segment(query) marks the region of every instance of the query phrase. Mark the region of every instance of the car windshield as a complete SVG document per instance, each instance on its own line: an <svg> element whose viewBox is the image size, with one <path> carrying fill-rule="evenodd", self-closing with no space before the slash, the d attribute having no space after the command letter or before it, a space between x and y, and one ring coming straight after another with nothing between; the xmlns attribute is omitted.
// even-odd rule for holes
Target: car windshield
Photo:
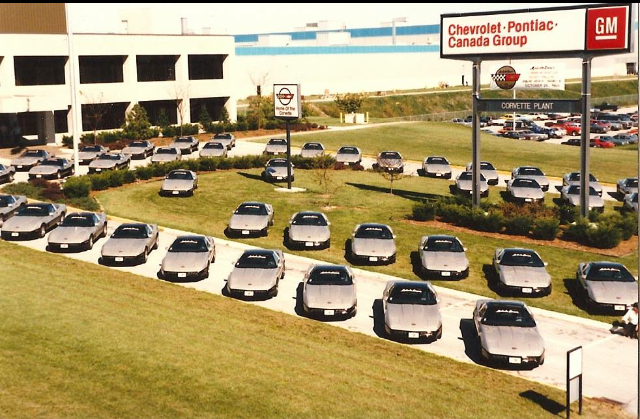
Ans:
<svg viewBox="0 0 640 419"><path fill-rule="evenodd" d="M395 152L383 152L380 154L380 158L383 159L401 159L401 157L399 153Z"/></svg>
<svg viewBox="0 0 640 419"><path fill-rule="evenodd" d="M427 159L427 163L432 164L449 164L449 163L446 158L440 157L428 157Z"/></svg>
<svg viewBox="0 0 640 419"><path fill-rule="evenodd" d="M310 272L307 283L311 285L351 285L354 283L346 269L316 268Z"/></svg>
<svg viewBox="0 0 640 419"><path fill-rule="evenodd" d="M96 226L92 215L74 214L68 214L64 219L61 226L66 227L91 227Z"/></svg>
<svg viewBox="0 0 640 419"><path fill-rule="evenodd" d="M209 143L205 144L204 149L223 149L225 148L224 145L218 142L214 143Z"/></svg>
<svg viewBox="0 0 640 419"><path fill-rule="evenodd" d="M638 201L638 194L636 193L634 193L631 198L631 201L635 203L639 202Z"/></svg>
<svg viewBox="0 0 640 419"><path fill-rule="evenodd" d="M568 188L567 194L572 195L579 195L580 193L580 185L573 185ZM592 196L600 196L594 188L590 186L589 189L589 195Z"/></svg>
<svg viewBox="0 0 640 419"><path fill-rule="evenodd" d="M523 176L544 176L544 174L539 168L535 168L531 167L532 168L520 168L517 172L518 175Z"/></svg>
<svg viewBox="0 0 640 419"><path fill-rule="evenodd" d="M318 214L304 214L298 213L292 222L292 225L318 226L326 226L327 224L325 219L322 215Z"/></svg>
<svg viewBox="0 0 640 419"><path fill-rule="evenodd" d="M129 147L147 147L147 143L143 141L134 141L129 144Z"/></svg>
<svg viewBox="0 0 640 419"><path fill-rule="evenodd" d="M15 202L13 198L9 196L0 196L0 208L8 207L8 206L14 202Z"/></svg>
<svg viewBox="0 0 640 419"><path fill-rule="evenodd" d="M537 181L536 181L532 179L521 179L515 178L512 183L512 187L534 188L539 189L540 189L540 186Z"/></svg>
<svg viewBox="0 0 640 419"><path fill-rule="evenodd" d="M590 268L586 279L592 281L600 281L623 282L635 282L635 278L633 276L623 265L617 264L610 264L601 266L595 265Z"/></svg>
<svg viewBox="0 0 640 419"><path fill-rule="evenodd" d="M208 251L206 243L204 238L177 238L170 247L168 251L171 252L206 252Z"/></svg>
<svg viewBox="0 0 640 419"><path fill-rule="evenodd" d="M175 139L174 142L183 143L191 143L193 140L191 138L187 137L182 137Z"/></svg>
<svg viewBox="0 0 640 419"><path fill-rule="evenodd" d="M49 215L49 206L25 206L15 215L19 216L23 216L40 217Z"/></svg>
<svg viewBox="0 0 640 419"><path fill-rule="evenodd" d="M64 163L62 159L45 159L41 164L47 166L45 165L52 166L62 166Z"/></svg>
<svg viewBox="0 0 640 419"><path fill-rule="evenodd" d="M258 204L242 204L236 209L235 214L242 215L268 215L267 209L264 205Z"/></svg>
<svg viewBox="0 0 640 419"><path fill-rule="evenodd" d="M636 188L638 187L638 180L637 178L627 179L626 185L627 187Z"/></svg>
<svg viewBox="0 0 640 419"><path fill-rule="evenodd" d="M435 294L426 286L412 286L397 286L393 287L388 298L388 302L394 304L404 304L427 305L435 305L437 302Z"/></svg>
<svg viewBox="0 0 640 419"><path fill-rule="evenodd" d="M2 164L0 164L0 171L5 170L6 168L6 166Z"/></svg>
<svg viewBox="0 0 640 419"><path fill-rule="evenodd" d="M491 163L487 162L481 162L480 166L481 170L495 170L495 168Z"/></svg>
<svg viewBox="0 0 640 419"><path fill-rule="evenodd" d="M113 238L126 239L137 239L148 238L147 230L144 225L136 226L128 225L124 225L118 227L112 235Z"/></svg>
<svg viewBox="0 0 640 419"><path fill-rule="evenodd" d="M515 305L496 305L492 304L487 308L481 321L482 324L489 326L505 326L528 327L535 327L536 323L527 310L523 307Z"/></svg>
<svg viewBox="0 0 640 419"><path fill-rule="evenodd" d="M221 134L215 134L213 138L218 139L232 139L231 134L225 133Z"/></svg>
<svg viewBox="0 0 640 419"><path fill-rule="evenodd" d="M384 226L361 226L355 234L355 238L364 239L391 239L394 237L388 227Z"/></svg>
<svg viewBox="0 0 640 419"><path fill-rule="evenodd" d="M267 164L268 167L287 167L287 161L283 159L281 160L270 160Z"/></svg>
<svg viewBox="0 0 640 419"><path fill-rule="evenodd" d="M99 156L98 159L103 160L119 160L120 158L120 156L116 154L103 154Z"/></svg>
<svg viewBox="0 0 640 419"><path fill-rule="evenodd" d="M244 253L237 262L235 266L239 268L260 269L273 269L277 267L277 263L272 253Z"/></svg>
<svg viewBox="0 0 640 419"><path fill-rule="evenodd" d="M500 260L499 264L502 266L515 266L538 267L544 267L544 264L540 257L534 252L529 250L506 250L503 254Z"/></svg>
<svg viewBox="0 0 640 419"><path fill-rule="evenodd" d="M359 154L359 152L357 148L353 147L341 147L338 152L338 154Z"/></svg>
<svg viewBox="0 0 640 419"><path fill-rule="evenodd" d="M268 143L270 145L285 145L287 144L285 139L270 139Z"/></svg>
<svg viewBox="0 0 640 419"><path fill-rule="evenodd" d="M429 237L423 248L425 251L442 252L464 252L464 249L461 244L456 238L438 237Z"/></svg>
<svg viewBox="0 0 640 419"><path fill-rule="evenodd" d="M472 172L470 171L465 171L467 172L462 172L459 177L459 180L466 180L471 181L472 179ZM486 181L486 178L481 173L481 181Z"/></svg>
<svg viewBox="0 0 640 419"><path fill-rule="evenodd" d="M572 181L579 181L581 176L580 177L580 172L574 172L570 174L569 180ZM589 180L592 182L596 182L597 180L591 173L589 176Z"/></svg>
<svg viewBox="0 0 640 419"><path fill-rule="evenodd" d="M177 150L174 148L161 148L156 151L156 154L177 154Z"/></svg>
<svg viewBox="0 0 640 419"><path fill-rule="evenodd" d="M322 150L323 148L323 146L319 143L307 143L303 145L303 149L308 150Z"/></svg>
<svg viewBox="0 0 640 419"><path fill-rule="evenodd" d="M104 150L99 146L95 145L97 146L86 146L84 147L79 151L84 152L100 152Z"/></svg>
<svg viewBox="0 0 640 419"><path fill-rule="evenodd" d="M43 157L45 154L46 153L42 150L28 150L22 154L22 156L27 157Z"/></svg>
<svg viewBox="0 0 640 419"><path fill-rule="evenodd" d="M193 176L191 172L185 171L173 171L168 174L166 178L168 179L183 180L193 180Z"/></svg>

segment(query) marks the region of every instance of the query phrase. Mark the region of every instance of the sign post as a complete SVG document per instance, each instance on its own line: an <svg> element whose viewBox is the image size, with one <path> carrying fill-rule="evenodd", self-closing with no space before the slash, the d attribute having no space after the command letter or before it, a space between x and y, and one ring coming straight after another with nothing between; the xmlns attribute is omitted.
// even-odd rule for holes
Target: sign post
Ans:
<svg viewBox="0 0 640 419"><path fill-rule="evenodd" d="M582 410L582 364L583 356L582 345L567 352L567 366L566 383L567 387L566 402L566 409L567 419L570 419L570 404L575 401L578 400L579 405L578 412L581 416Z"/></svg>
<svg viewBox="0 0 640 419"><path fill-rule="evenodd" d="M287 188L291 190L291 155L290 132L290 121L300 118L301 114L300 84L274 84L274 114L275 118L285 120L286 130L287 154Z"/></svg>

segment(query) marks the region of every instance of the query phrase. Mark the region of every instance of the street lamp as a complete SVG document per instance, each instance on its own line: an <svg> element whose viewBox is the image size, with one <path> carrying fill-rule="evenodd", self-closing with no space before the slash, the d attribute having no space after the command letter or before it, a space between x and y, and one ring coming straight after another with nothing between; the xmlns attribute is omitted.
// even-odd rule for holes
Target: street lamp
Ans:
<svg viewBox="0 0 640 419"><path fill-rule="evenodd" d="M396 45L396 22L401 23L403 23L407 21L406 19L408 18L404 17L398 17L392 19L392 44L395 45Z"/></svg>

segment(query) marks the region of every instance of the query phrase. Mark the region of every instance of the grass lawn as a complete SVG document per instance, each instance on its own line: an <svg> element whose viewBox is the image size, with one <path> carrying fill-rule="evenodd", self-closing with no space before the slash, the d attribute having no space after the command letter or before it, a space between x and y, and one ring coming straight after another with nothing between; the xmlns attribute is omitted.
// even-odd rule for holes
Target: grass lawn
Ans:
<svg viewBox="0 0 640 419"><path fill-rule="evenodd" d="M0 415L4 418L259 418L290 417L321 418L425 418L551 418L562 414L565 392L486 368L459 362L317 322L291 316L233 300L0 241L0 334ZM629 417L626 413L606 403L586 399L582 418Z"/></svg>
<svg viewBox="0 0 640 419"><path fill-rule="evenodd" d="M457 124L429 122L419 122L377 127L355 130L332 132L324 131L312 134L300 135L292 134L292 145L301 146L306 142L321 141L326 148L334 152L342 145L354 145L360 147L366 155L376 155L383 150L393 150L401 152L406 159L422 161L426 157L432 155L444 155L455 165L465 165L472 160L471 139L471 128ZM501 138L482 133L481 142L481 159L490 161L500 170L511 171L515 166L530 165L540 167L547 175L561 177L564 173L580 170L579 147L573 147ZM623 178L637 175L637 155L623 149L594 149L590 149L591 163L591 171L600 181L614 183ZM255 140L263 143L267 140Z"/></svg>
<svg viewBox="0 0 640 419"><path fill-rule="evenodd" d="M388 182L374 172L330 171L337 191L330 198L323 194L316 180L314 171L297 170L295 186L307 188L308 192L292 194L276 192L273 186L259 179L260 169L218 172L200 175L198 189L194 197L179 199L158 197L161 180L101 192L97 196L108 214L154 223L164 226L221 237L233 210L243 201L258 200L273 204L276 224L270 228L268 237L239 240L262 247L284 249L283 233L293 212L304 210L323 210L332 222L331 231L331 249L310 252L298 251L293 252L334 263L345 264L344 245L357 223L376 222L389 224L397 235L397 261L394 265L369 268L375 271L410 279L418 279L413 272L410 254L417 251L421 235L452 232L439 229L410 224L405 219L415 202L429 195L449 193L450 181L413 177L397 181L394 195L388 194ZM600 255L542 245L531 245L513 240L501 240L473 234L453 233L459 237L468 249L467 255L470 261L470 277L459 282L433 281L439 285L491 297L498 297L487 285L486 273L490 272L493 253L497 247L524 247L536 249L549 265L548 269L553 279L553 291L550 296L526 300L530 305L578 316L594 318L610 322L614 317L588 314L572 302L575 280L575 271L580 261L610 259ZM635 253L618 260L632 270L636 269L637 259ZM489 199L498 200L498 189L492 188Z"/></svg>

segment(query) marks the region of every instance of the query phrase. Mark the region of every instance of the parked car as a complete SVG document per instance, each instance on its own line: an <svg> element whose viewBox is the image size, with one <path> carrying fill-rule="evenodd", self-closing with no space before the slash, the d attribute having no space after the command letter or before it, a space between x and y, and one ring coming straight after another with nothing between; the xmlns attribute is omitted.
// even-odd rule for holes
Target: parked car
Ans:
<svg viewBox="0 0 640 419"><path fill-rule="evenodd" d="M439 156L430 156L424 159L422 167L423 171L426 176L435 177L442 177L447 179L451 179L452 175L452 170L451 166L449 162L445 157Z"/></svg>
<svg viewBox="0 0 640 419"><path fill-rule="evenodd" d="M348 165L360 164L362 160L362 154L361 150L357 147L349 146L343 146L337 151L336 158L336 162Z"/></svg>
<svg viewBox="0 0 640 419"><path fill-rule="evenodd" d="M92 249L96 240L107 235L107 217L105 213L81 212L74 212L66 215L60 225L49 234L47 250L52 251L79 251Z"/></svg>
<svg viewBox="0 0 640 419"><path fill-rule="evenodd" d="M632 193L638 192L638 177L628 177L630 178L621 179L617 181L617 193L620 195L625 196Z"/></svg>
<svg viewBox="0 0 640 419"><path fill-rule="evenodd" d="M27 200L26 196L18 195L0 194L0 227L3 222L11 217L21 208L27 204Z"/></svg>
<svg viewBox="0 0 640 419"><path fill-rule="evenodd" d="M130 156L131 159L144 159L148 157L153 155L154 149L154 144L147 140L134 140L129 143L126 147L122 149L122 153L126 155Z"/></svg>
<svg viewBox="0 0 640 419"><path fill-rule="evenodd" d="M283 252L280 250L258 249L247 249L234 264L234 268L230 274L226 283L225 290L228 295L238 297L243 297L264 298L277 296L278 290L279 280L284 278L285 274L285 261Z"/></svg>
<svg viewBox="0 0 640 419"><path fill-rule="evenodd" d="M239 235L243 236L256 235L267 236L268 232L268 227L273 224L274 211L272 205L259 202L244 202L238 206L231 216L227 230L228 235Z"/></svg>
<svg viewBox="0 0 640 419"><path fill-rule="evenodd" d="M308 142L303 145L301 149L301 156L307 158L311 158L320 156L324 155L325 151L323 144L316 142Z"/></svg>
<svg viewBox="0 0 640 419"><path fill-rule="evenodd" d="M208 141L203 147L200 151L199 154L200 157L228 157L228 151L227 147L222 142L216 141Z"/></svg>
<svg viewBox="0 0 640 419"><path fill-rule="evenodd" d="M472 171L464 171L459 174L456 179L456 183L455 187L458 194L459 193L467 195L472 194L473 188ZM482 197L487 197L489 193L489 187L487 182L484 176L480 173L480 192Z"/></svg>
<svg viewBox="0 0 640 419"><path fill-rule="evenodd" d="M14 166L9 165L5 165L1 163L0 164L0 183L5 183L5 182L9 183L13 181L14 180L15 172L16 170Z"/></svg>
<svg viewBox="0 0 640 419"><path fill-rule="evenodd" d="M87 165L94 160L101 154L106 153L110 151L109 147L104 147L106 146L95 144L97 145L85 145L79 149L78 158L78 163L81 165Z"/></svg>
<svg viewBox="0 0 640 419"><path fill-rule="evenodd" d="M621 141L625 141L629 144L634 144L638 143L638 136L634 134L631 134L619 133L613 136L613 138Z"/></svg>
<svg viewBox="0 0 640 419"><path fill-rule="evenodd" d="M417 341L426 339L433 341L442 338L442 321L438 296L435 290L429 282L421 282L397 280L392 280L387 282L382 298L385 329L385 334L392 339L407 341Z"/></svg>
<svg viewBox="0 0 640 419"><path fill-rule="evenodd" d="M262 173L262 178L266 181L270 182L279 181L288 181L287 158L272 158L265 164L265 169ZM291 168L291 181L293 182L295 179L294 169L294 165L290 162Z"/></svg>
<svg viewBox="0 0 640 419"><path fill-rule="evenodd" d="M211 141L219 142L226 146L228 150L231 150L236 144L236 140L234 135L230 133L218 133L220 134L216 134L212 137Z"/></svg>
<svg viewBox="0 0 640 419"><path fill-rule="evenodd" d="M545 126L552 128L561 128L565 130L567 135L577 136L581 134L581 127L579 123L569 121L565 120L559 120L555 123L549 122L545 123Z"/></svg>
<svg viewBox="0 0 640 419"><path fill-rule="evenodd" d="M216 254L215 242L213 237L201 235L183 235L176 238L171 245L161 263L158 277L165 280L182 281L195 281L204 279L209 276L210 265L215 262Z"/></svg>
<svg viewBox="0 0 640 419"><path fill-rule="evenodd" d="M59 225L62 221L66 213L66 204L40 203L33 204L26 204L17 210L14 216L3 222L1 234L2 239L7 240L15 240L35 238L43 238L47 232Z"/></svg>
<svg viewBox="0 0 640 419"><path fill-rule="evenodd" d="M521 131L507 131L502 133L502 136L505 138L518 139L518 140L522 139Z"/></svg>
<svg viewBox="0 0 640 419"><path fill-rule="evenodd" d="M594 106L592 107L600 111L609 110L614 111L614 112L618 110L618 106L619 105L606 102L601 102L603 103L591 105Z"/></svg>
<svg viewBox="0 0 640 419"><path fill-rule="evenodd" d="M609 130L606 128L596 123L591 123L590 126L590 133L599 134L604 134L608 132Z"/></svg>
<svg viewBox="0 0 640 419"><path fill-rule="evenodd" d="M51 157L44 160L38 165L31 168L28 174L29 179L60 179L75 174L74 163L64 158Z"/></svg>
<svg viewBox="0 0 640 419"><path fill-rule="evenodd" d="M380 153L377 157L376 164L376 169L389 172L404 173L404 161L400 153L393 151L385 151Z"/></svg>
<svg viewBox="0 0 640 419"><path fill-rule="evenodd" d="M580 206L580 185L567 185L562 188L561 193L561 199L567 203L572 206ZM604 202L602 198L591 185L589 188L589 210L593 210L601 212L605 211L604 210Z"/></svg>
<svg viewBox="0 0 640 419"><path fill-rule="evenodd" d="M160 195L167 196L177 196L184 195L193 196L194 193L198 186L198 178L196 173L190 170L180 169L171 170L165 177L160 190Z"/></svg>
<svg viewBox="0 0 640 419"><path fill-rule="evenodd" d="M566 141L560 143L563 145L578 146L582 145L581 144L581 138L570 138Z"/></svg>
<svg viewBox="0 0 640 419"><path fill-rule="evenodd" d="M158 240L159 236L157 224L131 223L124 223L117 227L106 242L102 245L100 263L105 265L122 264L129 264L134 265L146 263L149 253L158 247Z"/></svg>
<svg viewBox="0 0 640 419"><path fill-rule="evenodd" d="M572 172L563 175L563 186L572 185L581 185L580 176L581 178L580 172ZM603 190L602 186L599 184L597 179L593 174L589 174L589 185L595 189L598 195L602 196Z"/></svg>
<svg viewBox="0 0 640 419"><path fill-rule="evenodd" d="M305 211L296 213L291 217L287 233L285 237L285 243L289 248L297 247L305 249L323 248L325 249L330 247L330 223L326 215L320 212Z"/></svg>
<svg viewBox="0 0 640 419"><path fill-rule="evenodd" d="M531 130L524 130L519 132L520 136L520 139L538 141L543 141L548 139L549 138L548 134L544 133L537 133Z"/></svg>
<svg viewBox="0 0 640 419"><path fill-rule="evenodd" d="M493 264L497 277L497 289L504 292L515 293L528 296L539 295L550 295L552 288L551 278L546 269L547 263L544 262L536 251L528 249L518 248L499 248L495 250L493 258Z"/></svg>
<svg viewBox="0 0 640 419"><path fill-rule="evenodd" d="M199 143L198 139L192 136L184 136L180 137L177 137L167 146L172 147L179 149L182 155L189 154L193 152L198 151Z"/></svg>
<svg viewBox="0 0 640 419"><path fill-rule="evenodd" d="M615 146L623 145L628 144L628 139L614 138L614 136L608 135L604 136L599 136L594 139L596 139L600 140L599 141L612 143ZM591 142L590 145L592 144Z"/></svg>
<svg viewBox="0 0 640 419"><path fill-rule="evenodd" d="M18 158L12 160L11 164L15 169L17 171L28 171L33 167L39 164L44 160L48 158L54 157L54 155L42 149L35 149L31 150L27 150L21 154Z"/></svg>
<svg viewBox="0 0 640 419"><path fill-rule="evenodd" d="M492 364L517 366L522 365L538 366L544 364L545 356L545 346L544 341L538 330L534 317L525 303L517 301L479 299L476 304L473 314L473 319L480 346L480 355L485 362Z"/></svg>
<svg viewBox="0 0 640 419"><path fill-rule="evenodd" d="M352 233L350 246L347 251L349 258L355 261L373 263L384 263L391 264L395 262L396 256L395 235L392 230L388 225L372 223L357 224Z"/></svg>
<svg viewBox="0 0 640 419"><path fill-rule="evenodd" d="M497 185L499 180L499 176L496 169L490 162L486 161L480 161L480 169L481 173L484 177L489 185ZM473 165L471 162L467 164L466 168L467 172L472 170Z"/></svg>
<svg viewBox="0 0 640 419"><path fill-rule="evenodd" d="M638 211L638 194L639 193L635 192L633 193L625 195L623 207L628 210L633 211Z"/></svg>
<svg viewBox="0 0 640 419"><path fill-rule="evenodd" d="M123 153L110 152L108 153L104 153L100 155L93 161L89 164L88 173L97 173L109 170L126 169L130 166L130 157L123 154Z"/></svg>
<svg viewBox="0 0 640 419"><path fill-rule="evenodd" d="M605 311L623 313L629 309L633 303L638 302L638 284L636 279L623 264L611 262L602 261L598 262L584 262L579 264L577 269L576 276L581 293L588 310L592 311L597 309Z"/></svg>
<svg viewBox="0 0 640 419"><path fill-rule="evenodd" d="M280 138L273 138L268 141L266 145L263 153L266 155L271 155L286 154L287 150L287 140Z"/></svg>
<svg viewBox="0 0 640 419"><path fill-rule="evenodd" d="M422 274L428 277L435 277L439 279L459 279L466 278L469 273L469 263L466 254L466 249L457 237L446 235L432 235L430 236L423 236L420 241L418 252L420 257Z"/></svg>
<svg viewBox="0 0 640 419"><path fill-rule="evenodd" d="M536 180L544 192L548 191L549 187L549 181L545 174L539 168L531 166L520 166L513 169L511 175L511 179L518 177L524 177Z"/></svg>
<svg viewBox="0 0 640 419"><path fill-rule="evenodd" d="M544 202L544 191L535 179L526 177L517 177L509 180L507 183L507 192L511 200L511 201L519 203L540 203Z"/></svg>
<svg viewBox="0 0 640 419"><path fill-rule="evenodd" d="M590 147L601 148L614 148L615 144L612 142L604 140L598 137L590 139Z"/></svg>
<svg viewBox="0 0 640 419"><path fill-rule="evenodd" d="M181 151L177 148L173 147L157 147L151 159L151 163L163 163L180 160L182 159L182 155Z"/></svg>
<svg viewBox="0 0 640 419"><path fill-rule="evenodd" d="M302 300L302 307L305 314L310 317L334 318L339 317L354 317L357 312L356 284L354 274L350 267L343 265L322 265L312 265L307 271L303 279Z"/></svg>

